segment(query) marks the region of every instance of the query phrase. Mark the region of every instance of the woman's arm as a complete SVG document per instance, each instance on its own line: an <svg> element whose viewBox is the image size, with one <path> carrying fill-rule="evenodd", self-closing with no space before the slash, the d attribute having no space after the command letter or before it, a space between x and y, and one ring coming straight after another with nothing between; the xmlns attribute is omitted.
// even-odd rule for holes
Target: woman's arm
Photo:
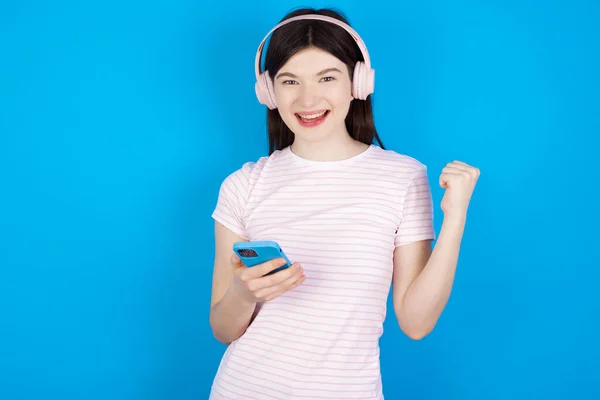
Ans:
<svg viewBox="0 0 600 400"><path fill-rule="evenodd" d="M232 284L235 266L232 262L232 247L235 242L244 241L243 239L218 222L215 222L215 259L214 263L210 309L210 324L214 337L222 343L228 345L242 335L249 325L256 307L256 303L247 301L234 290Z"/></svg>
<svg viewBox="0 0 600 400"><path fill-rule="evenodd" d="M459 256L460 247L463 236L469 202L480 173L478 169L463 163L455 161L444 168L440 177L440 184L446 191L442 200L442 209L444 213L444 220L435 246L432 251L430 241L421 241L397 247L394 252L393 298L395 312L401 329L411 338L417 340L423 338L433 330L448 301L452 288Z"/></svg>

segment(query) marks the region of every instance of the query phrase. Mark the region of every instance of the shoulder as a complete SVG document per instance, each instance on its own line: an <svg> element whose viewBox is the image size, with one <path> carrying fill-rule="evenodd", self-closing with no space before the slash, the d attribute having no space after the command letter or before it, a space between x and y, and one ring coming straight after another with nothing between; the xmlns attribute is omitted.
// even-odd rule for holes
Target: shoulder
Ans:
<svg viewBox="0 0 600 400"><path fill-rule="evenodd" d="M419 160L411 156L397 152L393 150L385 149L375 146L373 154L372 161L377 163L382 168L391 173L397 173L403 175L408 175L413 176L416 174L424 174L427 170L427 166Z"/></svg>
<svg viewBox="0 0 600 400"><path fill-rule="evenodd" d="M238 187L242 187L249 190L263 177L271 171L275 167L284 163L286 156L285 150L281 151L279 150L268 156L264 156L252 161L246 161L237 169L229 174L224 180L223 185L228 186L234 185Z"/></svg>

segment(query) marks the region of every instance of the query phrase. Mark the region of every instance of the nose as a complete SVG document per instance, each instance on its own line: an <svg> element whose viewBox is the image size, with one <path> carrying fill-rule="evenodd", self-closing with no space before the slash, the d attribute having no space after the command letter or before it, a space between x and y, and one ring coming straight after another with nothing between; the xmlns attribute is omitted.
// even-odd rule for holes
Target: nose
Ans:
<svg viewBox="0 0 600 400"><path fill-rule="evenodd" d="M310 84L306 84L301 86L300 92L298 96L297 101L300 106L304 108L310 108L315 105L318 104L322 96L318 87Z"/></svg>

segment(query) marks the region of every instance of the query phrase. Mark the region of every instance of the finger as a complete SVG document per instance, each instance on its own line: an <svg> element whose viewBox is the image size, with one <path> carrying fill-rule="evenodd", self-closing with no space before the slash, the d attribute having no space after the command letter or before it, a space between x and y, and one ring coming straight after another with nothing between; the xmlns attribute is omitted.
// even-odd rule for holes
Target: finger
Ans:
<svg viewBox="0 0 600 400"><path fill-rule="evenodd" d="M238 275L238 277L242 278L243 273L246 268L241 259L234 253L233 254L230 259L233 273Z"/></svg>
<svg viewBox="0 0 600 400"><path fill-rule="evenodd" d="M256 271L250 271L258 267L253 267L241 272L241 280L247 282L246 285L251 292L256 292L263 289L275 286L279 284L293 275L301 273L302 269L297 262L290 267L277 272L273 274L263 275L257 276Z"/></svg>
<svg viewBox="0 0 600 400"><path fill-rule="evenodd" d="M280 270L273 274L268 275L254 280L257 288L262 288L273 287L279 285L283 282L295 276L299 276L303 273L303 269L299 263L294 263L291 267Z"/></svg>
<svg viewBox="0 0 600 400"><path fill-rule="evenodd" d="M276 269L281 266L285 265L285 260L281 258L279 258L260 264L250 267L244 268L240 273L240 279L244 281L249 281L258 279L264 276L269 272Z"/></svg>
<svg viewBox="0 0 600 400"><path fill-rule="evenodd" d="M269 301L280 296L284 293L297 287L303 283L307 277L303 276L301 278L296 281L293 285L288 288L284 290L279 290L272 293L268 295L264 298L264 301Z"/></svg>
<svg viewBox="0 0 600 400"><path fill-rule="evenodd" d="M263 289L255 294L256 298L260 300L267 301L271 300L296 287L300 285L305 279L306 277L300 276L290 284L285 286L279 285L268 288Z"/></svg>
<svg viewBox="0 0 600 400"><path fill-rule="evenodd" d="M444 174L448 173L459 174L466 174L467 172L465 170L451 166L447 166L442 169L442 173Z"/></svg>
<svg viewBox="0 0 600 400"><path fill-rule="evenodd" d="M262 277L275 270L285 265L286 263L285 258L277 258L258 265L252 268L253 270L253 277L257 278Z"/></svg>
<svg viewBox="0 0 600 400"><path fill-rule="evenodd" d="M293 264L292 268L288 268L289 271L285 270L280 271L273 275L279 275L280 280L274 282L279 282L274 286L278 286L285 290L291 288L294 283L303 278L305 274L302 268L299 264Z"/></svg>
<svg viewBox="0 0 600 400"><path fill-rule="evenodd" d="M454 179L458 177L464 176L464 172L460 171L451 171L449 172L444 172L440 175L439 182L440 186L443 188L447 188L448 186L448 182L452 179Z"/></svg>
<svg viewBox="0 0 600 400"><path fill-rule="evenodd" d="M443 168L448 169L462 171L468 172L469 171L473 170L473 167L470 166L463 163L461 164L462 163L451 162L453 163L449 163Z"/></svg>
<svg viewBox="0 0 600 400"><path fill-rule="evenodd" d="M285 290L277 290L265 295L263 296L265 297L257 297L258 298L260 302L261 301L267 302L272 300L280 296L284 293L285 293Z"/></svg>
<svg viewBox="0 0 600 400"><path fill-rule="evenodd" d="M463 162L456 160L451 163L447 164L448 167L454 167L463 170L476 177L480 176L480 170L477 168Z"/></svg>
<svg viewBox="0 0 600 400"><path fill-rule="evenodd" d="M465 171L467 171L471 168L467 164L455 161L447 164L446 167L453 168Z"/></svg>
<svg viewBox="0 0 600 400"><path fill-rule="evenodd" d="M237 267L243 265L243 263L239 257L237 256L236 252L232 252L231 261L232 264Z"/></svg>
<svg viewBox="0 0 600 400"><path fill-rule="evenodd" d="M256 298L261 298L267 301L279 296L284 293L302 284L307 277L302 273L296 273L283 281L277 285L262 289L255 293Z"/></svg>
<svg viewBox="0 0 600 400"><path fill-rule="evenodd" d="M451 178L452 177L462 177L466 176L465 172L464 171L450 170L446 170L448 171L443 171L441 175L440 174L440 179L442 179L446 180Z"/></svg>
<svg viewBox="0 0 600 400"><path fill-rule="evenodd" d="M466 166L466 167L470 167L471 166L466 163L459 160L454 160L452 163L459 165Z"/></svg>
<svg viewBox="0 0 600 400"><path fill-rule="evenodd" d="M448 164L450 165L446 167L442 170L442 174L460 174L467 178L471 179L475 179L479 176L477 170L471 167L467 167L459 166L452 164Z"/></svg>

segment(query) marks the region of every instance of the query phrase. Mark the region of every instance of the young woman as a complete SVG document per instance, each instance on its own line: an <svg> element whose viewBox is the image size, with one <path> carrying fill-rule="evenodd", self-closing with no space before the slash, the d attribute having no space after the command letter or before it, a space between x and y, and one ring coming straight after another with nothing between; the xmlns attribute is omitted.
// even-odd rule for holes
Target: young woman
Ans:
<svg viewBox="0 0 600 400"><path fill-rule="evenodd" d="M413 158L383 148L374 125L370 95L373 90L373 74L365 45L342 16L330 10L302 9L289 14L273 30L265 61L265 72L259 72L263 41L257 50L257 96L267 106L270 155L244 164L223 182L214 214L216 248L210 321L216 339L228 345L212 386L211 399L383 399L378 343L386 313L386 303L391 285L394 309L401 330L417 341L432 331L451 293L467 209L480 171L460 161L451 162L440 172L439 183L445 190L441 206L445 217L433 251L433 205L425 166ZM294 263L292 267L266 275L284 264L280 259L249 268L243 265L231 248L236 241L275 240Z"/></svg>

